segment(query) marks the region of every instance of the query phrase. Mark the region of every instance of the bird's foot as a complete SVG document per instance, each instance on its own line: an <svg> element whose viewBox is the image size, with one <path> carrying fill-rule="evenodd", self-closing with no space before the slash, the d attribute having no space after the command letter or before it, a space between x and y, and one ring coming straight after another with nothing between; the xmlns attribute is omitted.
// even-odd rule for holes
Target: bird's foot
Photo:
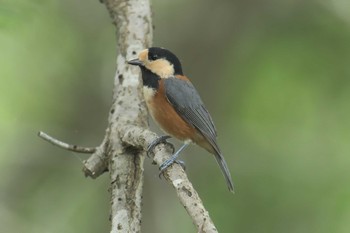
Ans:
<svg viewBox="0 0 350 233"><path fill-rule="evenodd" d="M156 139L149 145L147 149L147 153L146 153L149 158L150 156L150 154L153 153L154 148L159 144L161 143L165 143L169 145L172 148L173 152L171 153L174 153L175 149L173 145L171 143L167 142L167 138L168 139L172 137L168 135L165 135L161 136Z"/></svg>
<svg viewBox="0 0 350 233"><path fill-rule="evenodd" d="M159 177L160 179L166 169L174 163L176 163L180 165L184 170L186 170L186 166L184 161L180 160L176 160L176 158L171 157L171 158L167 160L163 163L160 165L159 170L160 170L159 175Z"/></svg>

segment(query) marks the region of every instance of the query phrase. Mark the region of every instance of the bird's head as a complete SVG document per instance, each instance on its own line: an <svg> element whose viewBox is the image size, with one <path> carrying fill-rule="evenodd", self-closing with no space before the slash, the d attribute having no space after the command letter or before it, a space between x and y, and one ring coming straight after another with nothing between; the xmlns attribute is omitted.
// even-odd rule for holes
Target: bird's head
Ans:
<svg viewBox="0 0 350 233"><path fill-rule="evenodd" d="M167 78L174 75L183 75L182 70L181 64L178 58L173 53L166 49L157 47L151 47L140 52L137 59L131 60L127 62L132 65L136 65L143 69L147 70L155 74L161 78Z"/></svg>

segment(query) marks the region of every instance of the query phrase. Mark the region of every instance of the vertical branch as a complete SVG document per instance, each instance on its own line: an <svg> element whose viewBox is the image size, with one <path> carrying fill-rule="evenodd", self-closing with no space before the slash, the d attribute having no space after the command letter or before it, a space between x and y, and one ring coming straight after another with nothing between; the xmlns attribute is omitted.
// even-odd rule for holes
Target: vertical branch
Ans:
<svg viewBox="0 0 350 233"><path fill-rule="evenodd" d="M143 167L144 155L142 149L138 150L133 147L127 147L122 143L119 129L126 125L137 125L141 127L147 127L147 111L142 100L142 86L139 79L139 72L136 67L129 66L126 61L136 56L139 51L151 45L152 37L152 29L150 4L148 0L103 0L117 29L118 52L117 63L117 68L114 81L113 102L109 117L108 138L108 145L105 152L109 159L109 170L111 182L110 193L111 191L111 221L112 227L111 232L140 232L141 214L141 203L143 179Z"/></svg>

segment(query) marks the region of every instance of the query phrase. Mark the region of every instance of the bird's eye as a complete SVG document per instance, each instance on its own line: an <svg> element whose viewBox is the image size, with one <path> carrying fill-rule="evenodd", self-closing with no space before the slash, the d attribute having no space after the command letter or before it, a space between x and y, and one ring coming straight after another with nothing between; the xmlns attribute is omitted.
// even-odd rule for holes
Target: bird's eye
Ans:
<svg viewBox="0 0 350 233"><path fill-rule="evenodd" d="M158 55L156 54L151 54L153 53L149 54L149 60L153 60L153 61L158 59Z"/></svg>

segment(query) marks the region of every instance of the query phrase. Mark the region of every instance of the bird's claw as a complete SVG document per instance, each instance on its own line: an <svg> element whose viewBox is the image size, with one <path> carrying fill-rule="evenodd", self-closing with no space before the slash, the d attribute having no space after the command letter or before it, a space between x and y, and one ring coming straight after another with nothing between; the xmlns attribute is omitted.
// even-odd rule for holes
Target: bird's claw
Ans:
<svg viewBox="0 0 350 233"><path fill-rule="evenodd" d="M186 166L184 161L180 160L175 160L171 158L167 160L162 164L160 165L159 170L160 170L159 175L159 177L160 179L166 169L174 163L176 163L182 167L184 171L185 169L186 171Z"/></svg>
<svg viewBox="0 0 350 233"><path fill-rule="evenodd" d="M159 144L161 143L165 143L169 145L172 148L173 152L171 153L174 153L175 149L173 145L171 143L167 142L167 138L168 139L172 137L168 135L164 135L162 136L161 136L154 140L147 148L147 153L146 153L148 157L150 157L150 153L153 153L154 148Z"/></svg>

